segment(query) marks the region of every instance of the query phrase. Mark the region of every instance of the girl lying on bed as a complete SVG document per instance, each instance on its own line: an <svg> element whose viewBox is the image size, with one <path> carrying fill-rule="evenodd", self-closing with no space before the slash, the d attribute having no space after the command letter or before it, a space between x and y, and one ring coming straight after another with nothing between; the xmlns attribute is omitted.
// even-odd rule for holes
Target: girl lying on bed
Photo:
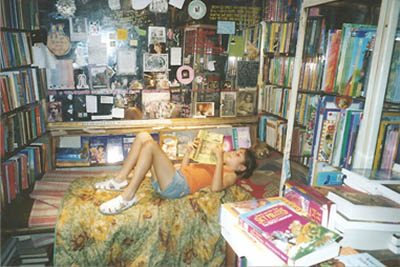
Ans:
<svg viewBox="0 0 400 267"><path fill-rule="evenodd" d="M120 195L102 204L99 208L101 213L108 215L116 214L131 207L138 201L135 194L148 171L151 171L153 181L152 182L154 189L163 197L173 199L182 197L195 192L205 187L210 186L212 191L220 191L234 184L237 179L250 177L256 166L255 155L251 150L242 148L234 151L224 152L222 146L216 146L213 150L217 159L216 165L203 164L197 163L190 163L189 155L196 145L196 142L189 145L181 164L180 169L176 170L172 162L156 142L152 138L150 134L143 132L137 135L126 158L121 169L115 177L94 185L96 189L115 190L123 190ZM128 175L132 169L134 169L132 178L128 184L127 179Z"/></svg>

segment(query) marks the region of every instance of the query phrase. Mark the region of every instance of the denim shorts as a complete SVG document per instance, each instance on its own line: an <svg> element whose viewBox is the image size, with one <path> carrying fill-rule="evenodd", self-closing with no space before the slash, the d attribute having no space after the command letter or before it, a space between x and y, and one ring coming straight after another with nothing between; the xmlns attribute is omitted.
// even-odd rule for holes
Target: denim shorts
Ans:
<svg viewBox="0 0 400 267"><path fill-rule="evenodd" d="M156 179L152 178L152 185L156 192L160 194L162 196L166 198L173 199L179 198L187 195L190 194L190 190L187 183L185 178L182 173L178 170L177 170L172 178L171 182L164 191L161 191L158 181Z"/></svg>

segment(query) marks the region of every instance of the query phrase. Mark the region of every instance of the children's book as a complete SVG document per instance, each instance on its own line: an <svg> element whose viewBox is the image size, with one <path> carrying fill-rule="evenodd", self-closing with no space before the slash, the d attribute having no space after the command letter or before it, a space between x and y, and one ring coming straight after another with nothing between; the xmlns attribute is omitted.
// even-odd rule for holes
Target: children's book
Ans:
<svg viewBox="0 0 400 267"><path fill-rule="evenodd" d="M124 158L123 147L123 140L122 142L123 136L121 135L118 135L114 136L109 136L107 139L106 153L107 157L107 163L115 163L122 162Z"/></svg>
<svg viewBox="0 0 400 267"><path fill-rule="evenodd" d="M107 137L105 136L91 136L90 139L90 162L96 164L105 164L107 159L106 153L107 143Z"/></svg>
<svg viewBox="0 0 400 267"><path fill-rule="evenodd" d="M222 134L206 131L208 130L200 130L198 133L197 138L199 142L199 143L196 149L192 151L190 158L197 162L201 163L212 164L216 164L216 159L217 161L215 154L214 155L213 150L215 146L223 143L223 141L224 135Z"/></svg>
<svg viewBox="0 0 400 267"><path fill-rule="evenodd" d="M280 201L274 201L261 207L239 216L239 222L240 226L258 241L272 251L286 263L291 266L310 266L337 256L339 255L340 246L336 241L340 236L336 233L298 214L288 205Z"/></svg>

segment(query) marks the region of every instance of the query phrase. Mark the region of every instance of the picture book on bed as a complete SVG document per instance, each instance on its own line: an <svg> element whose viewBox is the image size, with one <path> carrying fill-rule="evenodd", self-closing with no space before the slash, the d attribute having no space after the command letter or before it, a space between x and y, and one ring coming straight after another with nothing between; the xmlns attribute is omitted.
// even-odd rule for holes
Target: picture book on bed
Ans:
<svg viewBox="0 0 400 267"><path fill-rule="evenodd" d="M212 164L216 164L216 158L213 152L214 147L219 144L222 144L223 142L224 135L219 133L211 132L210 132L206 130L200 130L197 135L197 139L199 142L197 147L192 152L190 156L191 159L197 162L201 163Z"/></svg>

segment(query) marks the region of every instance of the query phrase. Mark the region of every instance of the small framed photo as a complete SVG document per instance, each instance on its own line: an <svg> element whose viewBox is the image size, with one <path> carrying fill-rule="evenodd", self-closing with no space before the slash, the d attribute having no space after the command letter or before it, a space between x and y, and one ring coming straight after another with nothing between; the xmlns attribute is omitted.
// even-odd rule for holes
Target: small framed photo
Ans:
<svg viewBox="0 0 400 267"><path fill-rule="evenodd" d="M148 45L159 43L165 43L166 41L166 29L165 27L155 26L149 26L148 31Z"/></svg>
<svg viewBox="0 0 400 267"><path fill-rule="evenodd" d="M237 93L237 115L242 116L254 115L255 114L257 101L256 100L257 94L257 90L256 89L253 89L249 90L239 90Z"/></svg>
<svg viewBox="0 0 400 267"><path fill-rule="evenodd" d="M203 116L210 117L214 116L215 112L214 102L196 102L195 107L195 115L198 116Z"/></svg>
<svg viewBox="0 0 400 267"><path fill-rule="evenodd" d="M79 41L84 41L87 39L88 33L88 27L87 18L83 17L75 17L73 18L69 18L70 37L72 42Z"/></svg>
<svg viewBox="0 0 400 267"><path fill-rule="evenodd" d="M144 57L143 64L144 64L143 71L146 72L160 72L167 71L168 69L168 54L156 54L144 53Z"/></svg>
<svg viewBox="0 0 400 267"><path fill-rule="evenodd" d="M234 91L223 91L221 92L220 103L220 116L223 117L232 117L236 116L236 92Z"/></svg>

